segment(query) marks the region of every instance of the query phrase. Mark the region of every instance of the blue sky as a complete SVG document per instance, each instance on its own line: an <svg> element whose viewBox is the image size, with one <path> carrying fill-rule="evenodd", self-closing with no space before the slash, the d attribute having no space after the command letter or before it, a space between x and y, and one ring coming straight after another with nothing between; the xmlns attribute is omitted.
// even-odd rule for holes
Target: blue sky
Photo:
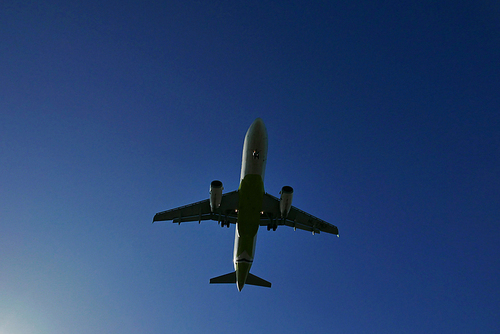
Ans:
<svg viewBox="0 0 500 334"><path fill-rule="evenodd" d="M0 333L196 333L263 332L286 333L494 333L500 326L500 193L500 33L500 7L492 1L371 1L207 1L158 2L120 1L30 1L0 4ZM265 190L276 196L283 185L294 186L294 205L339 227L340 238L281 227L275 232L259 231L253 273L274 283L271 289L246 286L240 294L234 285L211 286L208 279L231 271L234 228L222 229L214 222L176 226L170 223L151 224L154 213L207 198L210 181L220 179L228 192L238 188L243 140L247 128L257 116L264 120L270 137Z"/></svg>

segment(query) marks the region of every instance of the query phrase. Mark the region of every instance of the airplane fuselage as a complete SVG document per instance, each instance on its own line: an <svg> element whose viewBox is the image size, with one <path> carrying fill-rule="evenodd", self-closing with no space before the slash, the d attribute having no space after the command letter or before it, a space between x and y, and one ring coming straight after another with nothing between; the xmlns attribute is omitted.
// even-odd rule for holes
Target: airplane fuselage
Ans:
<svg viewBox="0 0 500 334"><path fill-rule="evenodd" d="M297 208L292 205L293 188L289 186L282 187L279 199L264 192L264 177L267 158L268 139L266 127L261 119L257 118L251 125L246 134L243 147L240 183L238 190L223 194L222 181L215 180L210 183L210 198L205 200L157 213L153 218L153 222L170 220L175 223L211 220L217 221L222 227L228 227L232 224L236 224L233 260L235 271L226 274L211 278L210 284L236 284L240 292L244 285L251 285L271 288L272 283L249 272L254 260L257 233L260 226L266 226L268 231L274 230L280 225L308 231L314 234L322 232L338 235L338 228L327 222Z"/></svg>
<svg viewBox="0 0 500 334"><path fill-rule="evenodd" d="M236 274L237 287L240 292L245 283L252 265L255 252L256 239L259 226L264 194L264 176L267 157L267 131L262 120L258 118L251 125L246 134L243 149L241 175L239 190L238 218L236 223L234 249L233 261Z"/></svg>

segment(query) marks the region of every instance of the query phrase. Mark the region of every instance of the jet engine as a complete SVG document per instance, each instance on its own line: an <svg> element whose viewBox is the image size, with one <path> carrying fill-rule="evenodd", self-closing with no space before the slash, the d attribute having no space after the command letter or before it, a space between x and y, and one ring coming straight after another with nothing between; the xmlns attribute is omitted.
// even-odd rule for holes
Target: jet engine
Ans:
<svg viewBox="0 0 500 334"><path fill-rule="evenodd" d="M223 186L222 182L218 180L215 180L211 182L210 187L210 207L212 212L213 212L220 207L221 203L222 196Z"/></svg>
<svg viewBox="0 0 500 334"><path fill-rule="evenodd" d="M293 188L289 186L284 186L280 192L280 206L281 218L283 219L287 217L291 207L293 195Z"/></svg>

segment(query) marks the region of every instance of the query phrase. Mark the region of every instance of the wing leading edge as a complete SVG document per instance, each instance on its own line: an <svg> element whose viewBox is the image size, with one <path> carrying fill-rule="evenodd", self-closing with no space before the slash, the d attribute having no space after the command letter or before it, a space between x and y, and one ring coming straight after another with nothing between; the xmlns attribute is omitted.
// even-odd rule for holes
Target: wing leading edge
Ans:
<svg viewBox="0 0 500 334"><path fill-rule="evenodd" d="M199 222L207 220L214 220L219 222L232 223L236 223L237 219L238 197L238 190L224 194L222 197L220 208L215 212L211 212L209 199L161 212L154 215L153 223L157 221L167 221L171 220L173 223L190 222L197 221Z"/></svg>
<svg viewBox="0 0 500 334"><path fill-rule="evenodd" d="M285 219L281 219L280 204L279 199L266 193L263 200L263 213L260 224L262 226L273 226L284 225L312 232L313 234L322 232L339 235L338 228L335 226L323 220L309 214L293 206L292 206L288 215Z"/></svg>

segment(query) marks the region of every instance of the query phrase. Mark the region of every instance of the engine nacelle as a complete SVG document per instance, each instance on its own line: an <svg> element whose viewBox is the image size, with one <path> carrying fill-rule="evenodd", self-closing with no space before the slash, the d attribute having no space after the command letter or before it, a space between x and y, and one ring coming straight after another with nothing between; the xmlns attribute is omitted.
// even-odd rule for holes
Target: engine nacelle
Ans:
<svg viewBox="0 0 500 334"><path fill-rule="evenodd" d="M287 217L291 207L293 195L293 188L289 186L284 186L280 192L281 196L280 197L280 206L281 218L283 219Z"/></svg>
<svg viewBox="0 0 500 334"><path fill-rule="evenodd" d="M210 187L210 207L212 212L213 212L220 207L221 203L222 196L223 186L222 182L218 180L215 180L211 182Z"/></svg>

